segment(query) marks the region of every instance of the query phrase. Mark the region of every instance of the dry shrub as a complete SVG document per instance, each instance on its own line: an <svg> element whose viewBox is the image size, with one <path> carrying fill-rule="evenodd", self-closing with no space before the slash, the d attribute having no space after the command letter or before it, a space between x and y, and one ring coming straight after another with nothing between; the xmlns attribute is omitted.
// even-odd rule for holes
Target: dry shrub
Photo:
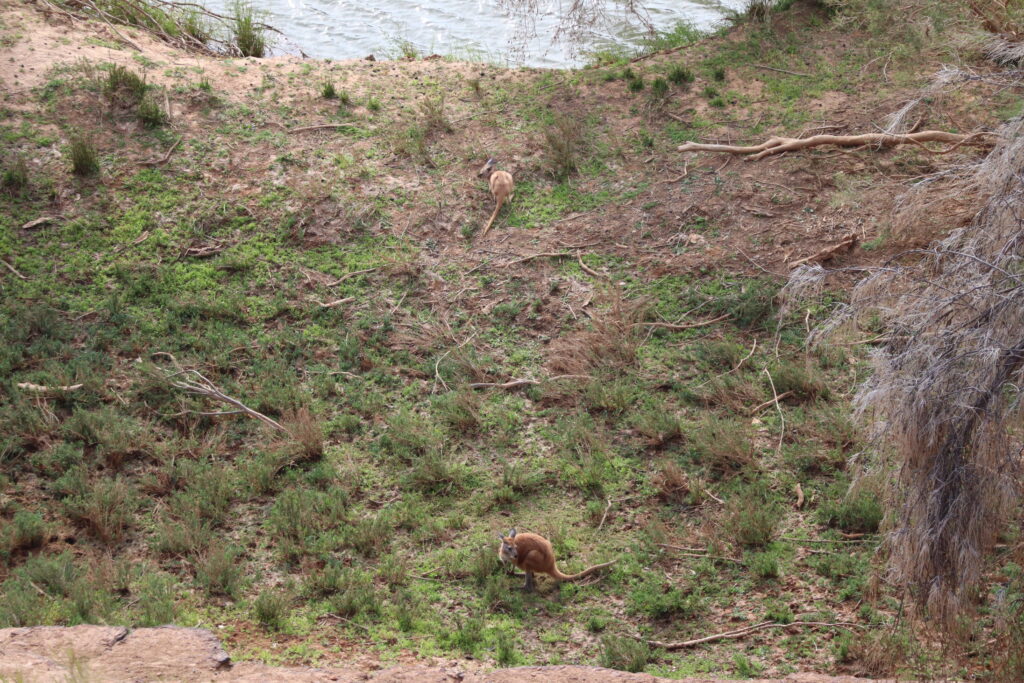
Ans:
<svg viewBox="0 0 1024 683"><path fill-rule="evenodd" d="M760 404L765 400L765 394L761 386L742 375L724 375L711 379L696 391L697 398L708 406L722 408L730 412L743 412L748 406Z"/></svg>
<svg viewBox="0 0 1024 683"><path fill-rule="evenodd" d="M640 300L626 301L617 291L605 296L605 305L599 307L593 315L590 328L574 331L555 340L550 344L546 366L553 375L588 375L596 368L608 371L629 367L635 363L637 350L640 340L640 327L636 324L642 321L647 302Z"/></svg>
<svg viewBox="0 0 1024 683"><path fill-rule="evenodd" d="M882 320L887 341L873 356L873 373L855 399L859 413L872 427L878 450L895 456L892 465L901 475L892 497L899 510L890 544L892 576L949 629L973 603L985 558L1021 492L1020 445L1008 432L1022 417L1019 385L1024 379L1024 289L1019 267L1024 255L1024 179L1018 172L1024 164L1024 136L1019 119L1002 130L1001 142L973 172L974 193L988 198L969 226L951 231L944 239L880 267L855 287L850 304L812 336L812 342L841 326L854 326L861 320ZM807 270L798 276L803 287L824 272ZM926 216L932 208L922 204L917 211Z"/></svg>
<svg viewBox="0 0 1024 683"><path fill-rule="evenodd" d="M292 445L296 451L297 459L303 461L319 459L323 455L324 441L322 425L307 407L303 406L297 409L285 411L283 418L285 425L292 437Z"/></svg>
<svg viewBox="0 0 1024 683"><path fill-rule="evenodd" d="M659 498L665 502L681 505L690 504L696 504L699 500L700 495L692 488L689 476L676 462L666 461L660 465L660 469L653 479L653 483L657 490Z"/></svg>
<svg viewBox="0 0 1024 683"><path fill-rule="evenodd" d="M688 433L688 442L702 463L718 474L727 475L742 470L748 470L758 467L755 455L754 436L753 429L748 421L728 418L719 418L713 415L706 415L697 426Z"/></svg>

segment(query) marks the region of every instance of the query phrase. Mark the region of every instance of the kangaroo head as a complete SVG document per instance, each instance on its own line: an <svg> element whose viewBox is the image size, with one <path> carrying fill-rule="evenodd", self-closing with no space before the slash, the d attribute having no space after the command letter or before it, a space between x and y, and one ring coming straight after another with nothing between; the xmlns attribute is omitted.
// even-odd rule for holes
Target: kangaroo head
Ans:
<svg viewBox="0 0 1024 683"><path fill-rule="evenodd" d="M496 160L493 158L489 158L485 164L478 173L478 177L489 178L495 168L496 164Z"/></svg>
<svg viewBox="0 0 1024 683"><path fill-rule="evenodd" d="M507 563L516 561L517 555L517 549L515 543L516 530L512 529L507 536L498 536L501 540L501 545L499 549L499 555L502 561Z"/></svg>

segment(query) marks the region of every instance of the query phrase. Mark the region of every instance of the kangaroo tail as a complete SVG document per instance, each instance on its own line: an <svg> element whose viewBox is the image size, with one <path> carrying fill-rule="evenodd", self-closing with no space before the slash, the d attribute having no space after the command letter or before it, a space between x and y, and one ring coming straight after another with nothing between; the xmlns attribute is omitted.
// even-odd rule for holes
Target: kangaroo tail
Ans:
<svg viewBox="0 0 1024 683"><path fill-rule="evenodd" d="M489 220L480 234L480 238L481 237L485 236L491 227L503 203L499 201L496 206Z"/></svg>
<svg viewBox="0 0 1024 683"><path fill-rule="evenodd" d="M614 564L618 560L614 560L593 566L576 574L570 575L566 575L560 572L556 567L551 575L555 578L561 581L572 581L583 578L598 570L605 568Z"/></svg>

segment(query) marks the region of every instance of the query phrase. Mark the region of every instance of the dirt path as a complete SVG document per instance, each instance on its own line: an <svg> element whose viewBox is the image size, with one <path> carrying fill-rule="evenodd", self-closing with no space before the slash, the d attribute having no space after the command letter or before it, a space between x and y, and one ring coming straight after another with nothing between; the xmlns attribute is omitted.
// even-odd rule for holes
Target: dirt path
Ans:
<svg viewBox="0 0 1024 683"><path fill-rule="evenodd" d="M0 630L0 677L35 683L75 680L132 681L179 680L202 681L322 681L353 682L357 681L439 683L458 681L465 683L517 683L527 681L554 683L651 683L670 679L586 666L568 666L521 667L487 672L467 670L468 662L456 662L440 667L396 667L368 673L352 669L282 668L251 662L233 663L212 632L203 629L172 627L130 629L119 627L82 625L73 627L38 627ZM769 681L789 681L795 683L852 683L868 679L824 676L814 674L796 674L783 679L762 679L762 683ZM683 683L715 683L721 679L698 679L677 679Z"/></svg>

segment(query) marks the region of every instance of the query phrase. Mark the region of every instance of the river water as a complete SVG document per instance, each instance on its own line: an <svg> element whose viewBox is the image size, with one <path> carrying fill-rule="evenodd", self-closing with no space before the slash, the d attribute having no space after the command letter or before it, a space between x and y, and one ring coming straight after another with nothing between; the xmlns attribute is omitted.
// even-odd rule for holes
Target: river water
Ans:
<svg viewBox="0 0 1024 683"><path fill-rule="evenodd" d="M569 67L584 64L587 51L615 45L636 46L644 35L642 23L625 15L621 0L575 0L588 6L605 8L608 20L588 33L581 43L551 40L559 27L559 7L571 4L574 0L534 0L540 9L532 20L525 20L501 9L496 0L251 0L254 7L264 14L264 21L283 32L287 40L279 40L278 51L295 52L299 49L310 57L340 59L362 58L373 53L378 59L399 57L405 48L423 56L437 54L510 66ZM727 11L745 6L747 0L642 0L649 25L665 31L681 21L706 30L720 23ZM224 11L230 0L209 0L208 5L213 11Z"/></svg>

